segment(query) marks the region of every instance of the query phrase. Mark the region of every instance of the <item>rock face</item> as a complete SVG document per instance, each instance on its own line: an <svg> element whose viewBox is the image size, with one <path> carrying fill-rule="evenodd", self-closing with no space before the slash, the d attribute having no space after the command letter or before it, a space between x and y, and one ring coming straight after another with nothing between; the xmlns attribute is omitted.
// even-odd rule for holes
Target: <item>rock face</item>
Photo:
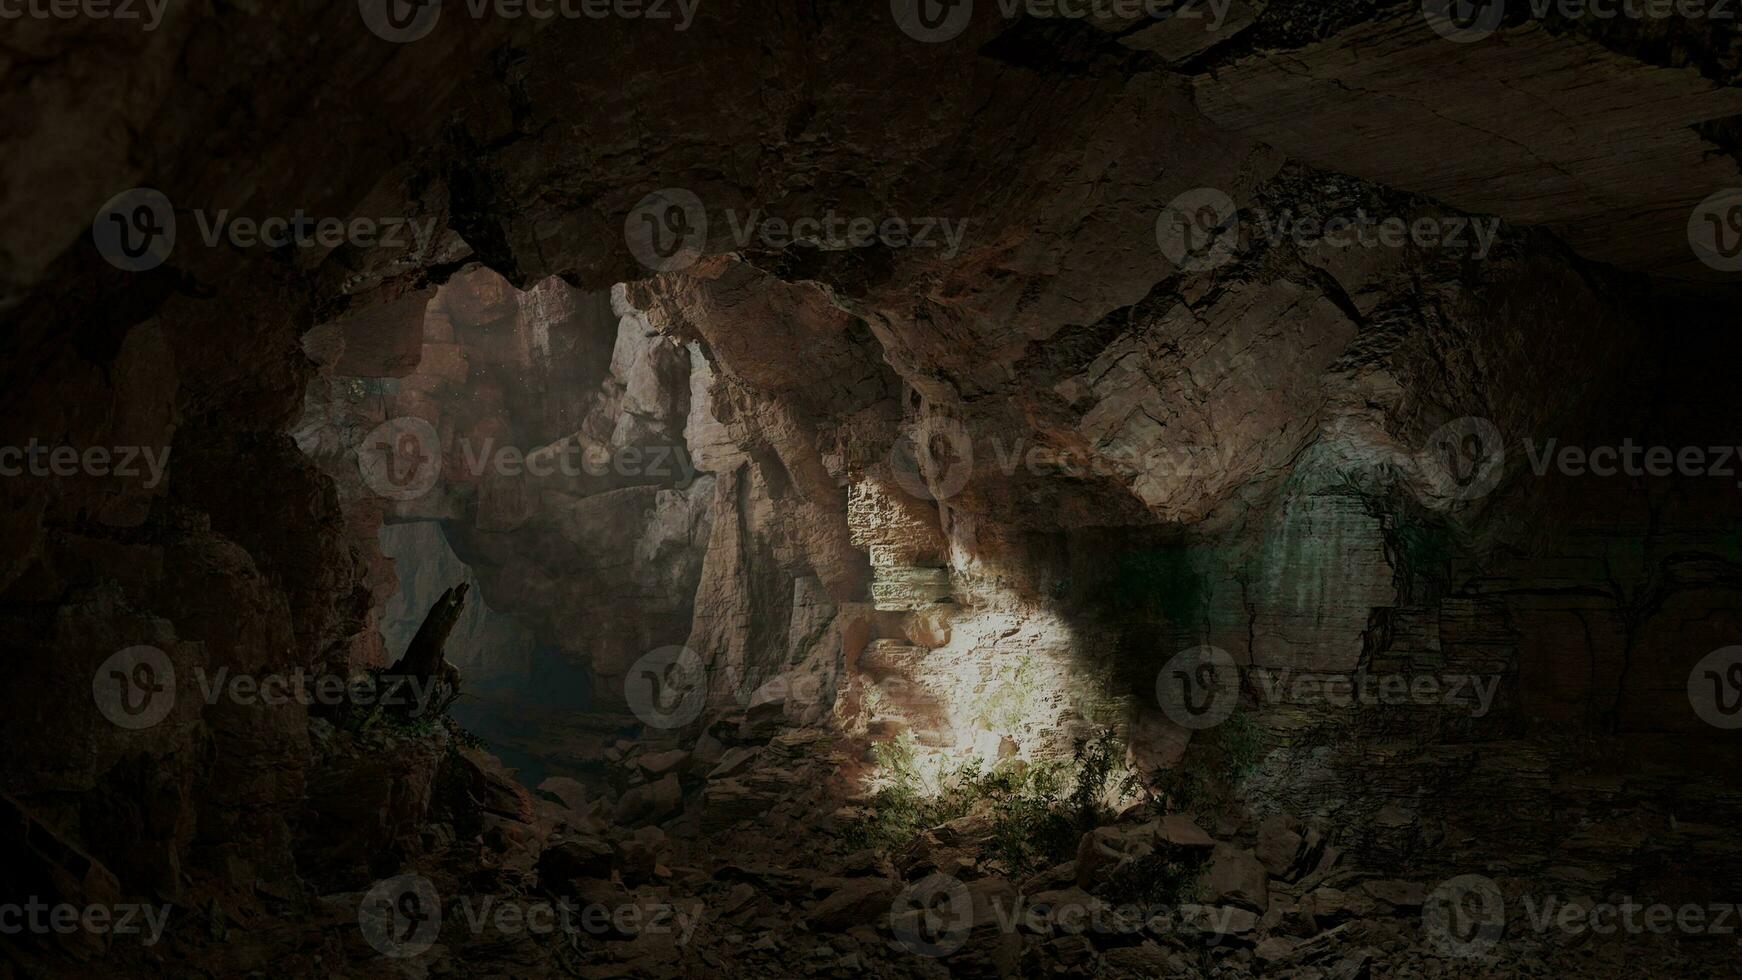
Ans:
<svg viewBox="0 0 1742 980"><path fill-rule="evenodd" d="M1190 975L1209 957L1237 970L1348 977L1442 971L1415 936L1435 877L1500 866L1506 892L1604 895L1742 878L1734 738L1699 712L1703 660L1742 632L1735 482L1717 467L1601 476L1590 447L1732 447L1739 400L1726 372L1735 276L1688 243L1707 196L1736 184L1736 52L1717 27L1509 18L1475 44L1442 39L1411 4L1233 3L1225 20L1011 17L975 4L953 39L921 41L882 6L751 3L707 6L693 32L647 22L464 16L453 4L416 43L391 44L348 3L178 5L149 31L89 18L8 20L0 221L0 462L49 460L0 479L0 619L15 648L0 713L4 883L75 903L154 898L181 908L168 954L123 950L113 975L378 969L354 926L372 878L416 869L442 890L623 904L701 899L715 912L693 945L611 924L596 966L629 975L728 969L859 974L900 934L879 902L936 873L964 878L967 949L922 962L959 972ZM1129 774L1164 803L1158 831L1094 828L1075 865L1017 874L976 841L983 813L917 830L915 851L855 857L834 818L894 752L1028 772L1103 728L1119 733ZM320 704L255 698L228 680L352 674L393 663L434 596L463 583L477 594L449 643L474 698L466 719L556 800L521 790L445 725L386 732ZM1108 942L1067 928L1001 928L998 901L1104 887L1143 847L1209 852L1206 906ZM180 233L162 265L132 273L101 248L104 204L132 186L161 191ZM479 931L430 951L426 971L535 976L575 966L553 947ZM293 215L391 219L416 234L256 249L211 225ZM1471 230L1468 243L1329 244L1325 229L1374 216ZM647 260L648 195L693 195L678 261ZM866 242L825 230L831 215L910 227ZM48 974L89 950L43 945L21 969Z"/></svg>
<svg viewBox="0 0 1742 980"><path fill-rule="evenodd" d="M1698 124L1742 114L1742 93L1687 67L1648 68L1589 39L1563 36L1541 22L1504 29L1487 43L1422 43L1430 28L1417 8L1401 6L1391 15L1301 50L1259 53L1223 64L1197 80L1198 104L1209 118L1303 160L1427 195L1472 212L1506 215L1513 222L1548 226L1588 259L1680 278L1727 279L1691 254L1685 227L1661 215L1691 215L1702 199L1736 182L1736 159L1713 152L1696 131ZM1642 156L1589 153L1592 140L1611 139L1632 143L1628 130L1659 134L1638 143ZM1372 139L1373 133L1409 132L1408 142ZM1630 179L1638 171L1659 175L1653 182Z"/></svg>

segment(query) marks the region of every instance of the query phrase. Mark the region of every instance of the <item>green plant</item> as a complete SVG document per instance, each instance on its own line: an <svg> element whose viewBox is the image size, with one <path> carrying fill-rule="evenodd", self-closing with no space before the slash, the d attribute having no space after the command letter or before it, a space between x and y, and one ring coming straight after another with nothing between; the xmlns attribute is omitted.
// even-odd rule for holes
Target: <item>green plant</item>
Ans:
<svg viewBox="0 0 1742 980"><path fill-rule="evenodd" d="M1173 809L1182 810L1213 803L1226 794L1230 785L1249 775L1256 767L1263 754L1265 735L1251 714L1243 710L1237 710L1220 725L1204 734L1194 743L1188 760L1182 766L1156 772L1150 781L1160 800Z"/></svg>
<svg viewBox="0 0 1742 980"><path fill-rule="evenodd" d="M1069 765L1055 762L1006 764L987 771L978 758L947 772L941 766L930 782L915 760L916 748L910 734L873 747L873 758L884 770L890 782L873 797L870 812L848 834L860 845L886 850L903 846L924 830L965 815L984 805L990 816L989 850L1017 873L1029 873L1072 858L1083 834L1113 818L1109 801L1129 794L1138 783L1134 775L1119 776L1124 748L1110 729L1092 737L1076 740Z"/></svg>
<svg viewBox="0 0 1742 980"><path fill-rule="evenodd" d="M385 732L403 738L423 737L442 729L458 737L462 744L472 747L482 745L481 741L450 718L448 712L459 696L456 684L438 688L440 695L428 702L404 701L404 681L390 675L385 668L373 667L353 680L345 702L339 709L337 723L340 728L358 735L374 732Z"/></svg>
<svg viewBox="0 0 1742 980"><path fill-rule="evenodd" d="M883 772L889 782L872 797L870 812L848 830L848 838L859 845L887 851L903 846L923 830L965 814L977 799L972 788L981 778L979 761L975 760L949 773L940 767L928 778L917 761L917 743L911 733L904 733L895 739L872 746L872 760Z"/></svg>
<svg viewBox="0 0 1742 980"><path fill-rule="evenodd" d="M1221 747L1223 751L1223 776L1232 782L1243 778L1256 768L1264 746L1263 734L1250 713L1237 709L1223 724L1219 731Z"/></svg>
<svg viewBox="0 0 1742 980"><path fill-rule="evenodd" d="M1205 851L1158 841L1152 852L1116 868L1101 887L1100 892L1108 901L1174 905L1197 898L1200 875L1207 858Z"/></svg>

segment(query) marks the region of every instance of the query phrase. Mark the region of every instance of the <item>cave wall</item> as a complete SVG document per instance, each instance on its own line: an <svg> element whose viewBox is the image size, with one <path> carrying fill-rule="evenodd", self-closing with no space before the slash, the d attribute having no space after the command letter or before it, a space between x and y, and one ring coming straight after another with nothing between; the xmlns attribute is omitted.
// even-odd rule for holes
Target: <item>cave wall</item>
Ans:
<svg viewBox="0 0 1742 980"><path fill-rule="evenodd" d="M573 646L598 620L552 618L569 600L543 571L614 555L651 625L600 641L607 675L652 643L687 642L721 664L842 663L841 688L874 639L902 671L955 644L914 714L981 694L1006 648L1047 646L1043 660L1069 664L1045 615L1067 618L1084 651L1127 649L1127 627L1082 589L1108 527L1153 531L1190 554L1180 574L1207 598L1145 619L1161 652L1208 639L1249 658L1346 664L1380 654L1500 660L1519 685L1489 742L1509 740L1533 721L1707 742L1681 709L1678 671L1730 634L1737 557L1709 533L1735 506L1720 482L1546 482L1435 519L1444 557L1399 555L1397 535L1422 524L1407 476L1370 463L1410 456L1442 421L1482 414L1511 434L1552 434L1594 406L1615 432L1676 444L1725 439L1716 422L1734 414L1712 336L1731 307L1722 291L1684 301L1631 278L1658 260L1604 252L1621 270L1595 268L1556 240L1522 231L1482 265L1410 252L1329 256L1255 245L1221 270L1188 271L1156 252L1154 215L1184 190L1218 186L1239 204L1307 202L1336 169L1445 199L1384 198L1411 214L1475 207L1602 237L1584 218L1476 196L1483 172L1364 157L1249 115L1177 70L1199 55L1156 54L1080 25L1006 25L981 15L957 44L908 44L875 9L709 8L709 28L674 37L629 24L444 23L425 43L388 46L356 26L354 4L306 2L255 12L215 3L178 6L162 30L142 35L106 24L22 22L0 76L32 93L1 140L27 167L0 190L0 308L6 341L5 442L173 449L164 479L6 480L0 586L17 669L1 704L6 793L29 819L110 870L123 890L175 895L195 872L247 885L295 870L290 831L311 753L303 707L212 704L184 696L149 730L120 729L95 711L89 682L114 652L149 643L185 678L201 668L258 672L385 663L378 607L395 590L376 535L383 521L441 520L493 607ZM535 446L581 433L604 444L681 440L707 466L686 493L648 483L541 489L495 479L394 508L362 495L350 448L400 401L441 415L438 435L502 431ZM286 255L199 244L192 207L259 215L294 211L435 218L430 251L341 246ZM960 423L975 444L1017 436L1106 464L1098 477L978 468L937 507L874 503L941 475L889 459L900 438L936 419ZM968 219L965 251L774 249L730 240L726 209L787 219L826 211ZM178 204L186 231L170 265L136 274L109 266L86 237L92 213L129 185L153 185ZM623 239L624 220L649 191L675 185L705 201L711 230L692 269L650 276ZM1589 120L1552 133L1507 130L1518 143L1636 147L1657 134L1650 102L1622 107L1639 126L1612 137ZM1695 91L1711 70L1604 59L1607 81ZM1210 445L1221 464L1198 474L1134 468L1131 449L1191 452ZM1577 58L1545 77L1538 96L1553 108L1581 98ZM437 289L476 262L502 277L450 305ZM1532 747L1486 764L1552 786ZM1405 753L1375 794L1416 794L1416 758ZM1490 146L1449 125L1434 145L1466 162ZM543 388L519 375L558 345L573 343ZM1676 119L1676 138L1708 168L1729 168ZM1335 41L1312 50L1316 76L1350 51ZM651 539L679 560L636 564L627 557ZM851 612L830 649L820 605ZM1479 781L1431 786L1441 796L1517 786ZM1047 728L1077 708L1052 698L1032 725ZM1470 736L1405 720L1414 741ZM1165 759L1185 749L1178 731L1148 735ZM487 343L459 341L467 328L513 323ZM1352 785L1346 766L1325 768L1327 795ZM610 412L564 398L602 386ZM358 376L398 380L349 393L332 389ZM1630 222L1663 202L1617 200ZM693 98L703 90L739 110L722 114ZM441 400L483 381L475 404ZM606 289L632 283L608 315ZM950 746L983 741L951 725ZM1277 68L1237 64L1261 82Z"/></svg>

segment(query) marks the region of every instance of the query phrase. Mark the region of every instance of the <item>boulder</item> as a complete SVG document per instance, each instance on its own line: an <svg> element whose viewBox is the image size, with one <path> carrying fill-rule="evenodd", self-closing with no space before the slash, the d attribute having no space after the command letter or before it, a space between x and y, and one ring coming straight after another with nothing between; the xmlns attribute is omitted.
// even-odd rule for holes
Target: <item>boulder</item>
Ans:
<svg viewBox="0 0 1742 980"><path fill-rule="evenodd" d="M1213 903L1233 905L1259 912L1265 911L1268 904L1268 887L1266 869L1251 852L1225 844L1217 846L1212 854L1206 885L1208 898Z"/></svg>
<svg viewBox="0 0 1742 980"><path fill-rule="evenodd" d="M1361 887L1367 894L1399 911L1409 911L1420 910L1427 895L1427 887L1419 882L1391 879L1365 881Z"/></svg>
<svg viewBox="0 0 1742 980"><path fill-rule="evenodd" d="M1079 887L1089 889L1105 884L1109 877L1120 868L1149 856L1154 852L1154 833L1147 827L1129 828L1101 827L1084 834L1080 840L1076 860L1076 882Z"/></svg>
<svg viewBox="0 0 1742 980"><path fill-rule="evenodd" d="M590 836L574 835L554 842L545 847L538 859L537 870L541 886L552 892L564 888L577 878L607 879L618 865L618 854L607 842Z"/></svg>
<svg viewBox="0 0 1742 980"><path fill-rule="evenodd" d="M842 879L841 885L813 906L803 917L814 930L826 932L842 931L856 925L876 922L879 916L887 912L896 890L896 884L888 879L879 877Z"/></svg>
<svg viewBox="0 0 1742 980"><path fill-rule="evenodd" d="M637 757L634 763L651 776L659 776L678 769L690 758L690 753L681 749L674 749L669 751L645 754Z"/></svg>
<svg viewBox="0 0 1742 980"><path fill-rule="evenodd" d="M1286 814L1275 814L1263 821L1259 826L1254 854L1271 876L1281 878L1298 877L1298 864L1305 847L1305 839L1298 829L1298 822Z"/></svg>
<svg viewBox="0 0 1742 980"><path fill-rule="evenodd" d="M632 788L626 792L620 800L616 809L616 821L622 824L633 825L656 822L677 814L682 808L683 798L680 784L675 774L668 774L660 780Z"/></svg>
<svg viewBox="0 0 1742 980"><path fill-rule="evenodd" d="M1209 849L1215 847L1216 841L1204 831L1187 815L1175 813L1164 816L1157 822L1155 833L1157 838L1166 843L1184 847Z"/></svg>

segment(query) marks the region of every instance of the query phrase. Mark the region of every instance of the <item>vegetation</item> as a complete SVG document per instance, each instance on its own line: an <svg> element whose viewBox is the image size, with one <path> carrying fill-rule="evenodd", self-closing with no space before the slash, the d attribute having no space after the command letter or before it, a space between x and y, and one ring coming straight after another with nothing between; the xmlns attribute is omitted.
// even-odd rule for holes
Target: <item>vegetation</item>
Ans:
<svg viewBox="0 0 1742 980"><path fill-rule="evenodd" d="M1198 735L1194 740L1189 760L1179 768L1157 772L1150 783L1157 788L1164 803L1175 809L1190 809L1215 802L1217 796L1256 768L1264 749L1263 733L1250 713L1237 710L1221 724Z"/></svg>
<svg viewBox="0 0 1742 980"><path fill-rule="evenodd" d="M872 800L871 810L849 834L858 844L884 850L900 849L925 830L982 809L990 816L992 855L1021 875L1073 858L1082 834L1114 818L1107 800L1125 797L1137 787L1134 774L1120 778L1122 748L1111 729L1076 741L1070 763L1006 763L989 770L977 759L952 769L939 768L928 775L917 762L911 734L873 747L874 758L890 781Z"/></svg>
<svg viewBox="0 0 1742 980"><path fill-rule="evenodd" d="M449 716L449 710L459 695L456 685L440 685L429 692L431 702L426 706L410 694L404 679L388 675L385 668L369 668L364 677L354 679L349 696L338 719L338 727L355 735L382 733L401 738L420 738L445 729L454 745L479 748L483 742ZM408 691L402 697L395 694L402 690Z"/></svg>

